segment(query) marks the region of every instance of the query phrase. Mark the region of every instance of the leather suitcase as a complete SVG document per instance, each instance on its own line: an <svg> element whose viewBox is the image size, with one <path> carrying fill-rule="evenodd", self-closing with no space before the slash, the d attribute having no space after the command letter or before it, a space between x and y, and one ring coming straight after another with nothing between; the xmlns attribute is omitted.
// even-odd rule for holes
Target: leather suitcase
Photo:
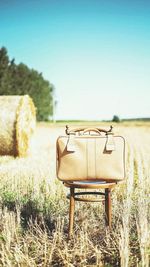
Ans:
<svg viewBox="0 0 150 267"><path fill-rule="evenodd" d="M112 131L112 127L108 130L97 128L82 128L70 130L66 125L66 135L58 137L56 146L57 162L56 170L58 179L65 181L84 181L88 180L91 181L95 180L110 181L119 181L125 179L125 140L122 136L114 135Z"/></svg>

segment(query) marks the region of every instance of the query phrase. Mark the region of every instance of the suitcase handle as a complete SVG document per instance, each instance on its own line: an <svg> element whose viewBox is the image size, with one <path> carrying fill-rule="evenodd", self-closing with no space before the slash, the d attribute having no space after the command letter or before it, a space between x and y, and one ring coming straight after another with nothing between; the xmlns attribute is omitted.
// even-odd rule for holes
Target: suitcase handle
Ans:
<svg viewBox="0 0 150 267"><path fill-rule="evenodd" d="M100 134L101 136L101 131L97 128L85 128L87 129L83 130L83 135L88 132L89 132L90 135L90 132L94 132Z"/></svg>
<svg viewBox="0 0 150 267"><path fill-rule="evenodd" d="M85 127L73 129L71 130L69 130L69 126L67 124L66 126L66 131L65 131L67 135L72 134L78 133L82 132L84 134L85 132L92 131L96 132L100 134L102 133L100 132L103 132L107 134L112 133L112 131L113 127L111 125L110 128L111 129L107 130L101 128L95 127L97 128L85 128Z"/></svg>
<svg viewBox="0 0 150 267"><path fill-rule="evenodd" d="M85 133L89 132L90 135L90 132L94 132L99 134L100 136L102 131L103 132L106 133L106 141L105 150L109 153L110 153L115 150L115 145L113 136L112 127L112 125L108 131L103 129L97 128L80 128L70 131L66 134L68 135L67 150L69 152L74 152L76 149L75 140L76 132L80 133L81 134L79 135L84 136ZM82 135L80 132L82 131ZM67 127L66 129L68 129Z"/></svg>

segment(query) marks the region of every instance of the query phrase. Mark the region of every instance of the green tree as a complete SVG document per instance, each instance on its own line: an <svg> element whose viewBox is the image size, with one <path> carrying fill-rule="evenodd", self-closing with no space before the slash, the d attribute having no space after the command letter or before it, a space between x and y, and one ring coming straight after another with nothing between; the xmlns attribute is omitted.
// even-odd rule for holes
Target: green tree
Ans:
<svg viewBox="0 0 150 267"><path fill-rule="evenodd" d="M115 115L114 114L112 121L113 122L120 122L120 120L119 116Z"/></svg>
<svg viewBox="0 0 150 267"><path fill-rule="evenodd" d="M8 78L9 62L9 58L7 54L7 49L4 47L3 46L0 50L0 92L1 94L5 94L5 89L10 87L10 84Z"/></svg>
<svg viewBox="0 0 150 267"><path fill-rule="evenodd" d="M4 47L0 49L0 95L23 95L27 94L31 96L37 109L37 119L40 120L49 120L50 116L54 115L53 114L53 96L54 86L48 81L43 78L42 73L38 73L36 70L28 68L25 64L21 63L17 65L14 59L10 61L7 52L6 47L5 49Z"/></svg>

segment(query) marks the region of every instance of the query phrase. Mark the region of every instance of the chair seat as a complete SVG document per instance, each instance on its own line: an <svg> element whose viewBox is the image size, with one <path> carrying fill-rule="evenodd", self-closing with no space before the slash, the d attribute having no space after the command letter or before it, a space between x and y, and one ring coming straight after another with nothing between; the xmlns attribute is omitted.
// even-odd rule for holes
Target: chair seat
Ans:
<svg viewBox="0 0 150 267"><path fill-rule="evenodd" d="M63 183L65 184L64 185L67 187L72 188L81 188L88 189L86 188L93 189L99 189L112 188L116 186L117 182L113 182L99 181L76 181L70 182L72 181L67 181Z"/></svg>

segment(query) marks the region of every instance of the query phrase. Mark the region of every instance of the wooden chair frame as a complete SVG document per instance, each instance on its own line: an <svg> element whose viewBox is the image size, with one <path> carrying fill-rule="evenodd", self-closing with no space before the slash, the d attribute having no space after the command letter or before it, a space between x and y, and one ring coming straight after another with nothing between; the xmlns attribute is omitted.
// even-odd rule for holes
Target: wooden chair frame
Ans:
<svg viewBox="0 0 150 267"><path fill-rule="evenodd" d="M111 189L115 187L117 183L118 182L93 182L89 182L85 181L87 182L64 182L64 185L69 188L70 188L70 194L66 197L70 199L69 218L69 229L68 234L69 232L69 238L70 238L73 232L74 217L75 205L75 201L92 202L100 202L102 199L95 197L84 197L84 194L85 195L100 195L104 196L105 206L105 223L110 229L111 227L112 208L111 199ZM104 192L95 192L89 191L79 192L75 192L75 189L104 189ZM83 196L83 197L79 197L82 196Z"/></svg>

